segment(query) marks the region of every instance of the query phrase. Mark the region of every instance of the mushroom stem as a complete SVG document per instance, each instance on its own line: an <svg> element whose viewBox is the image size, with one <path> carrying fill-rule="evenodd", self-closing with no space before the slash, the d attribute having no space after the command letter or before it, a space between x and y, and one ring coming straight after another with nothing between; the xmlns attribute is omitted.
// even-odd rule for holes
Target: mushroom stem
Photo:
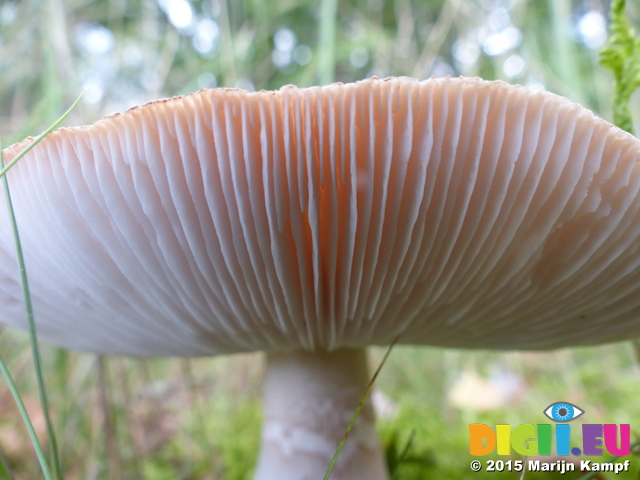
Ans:
<svg viewBox="0 0 640 480"><path fill-rule="evenodd" d="M268 354L264 390L264 419L261 450L254 480L285 480L322 479L328 467L340 440L368 384L369 380L365 349L350 349L346 348L334 351L273 353ZM371 401L367 400L345 444L331 476L332 480L348 479L353 480L388 480L389 476L375 429L375 420Z"/></svg>

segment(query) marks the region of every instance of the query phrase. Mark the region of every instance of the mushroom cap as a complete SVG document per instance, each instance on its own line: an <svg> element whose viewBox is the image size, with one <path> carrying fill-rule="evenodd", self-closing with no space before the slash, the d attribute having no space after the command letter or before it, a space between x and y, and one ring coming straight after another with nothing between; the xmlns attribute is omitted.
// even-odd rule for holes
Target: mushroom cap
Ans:
<svg viewBox="0 0 640 480"><path fill-rule="evenodd" d="M541 349L616 341L640 335L640 142L579 106L551 93L477 79L453 78L418 81L407 77L301 89L288 86L276 92L251 93L226 89L203 90L192 95L154 102L82 127L55 130L8 173L31 286L39 336L66 348L141 356L166 355L195 356L255 350L331 349L393 342L472 348ZM24 328L26 323L7 208L0 210L0 322ZM33 140L28 139L4 151L5 163Z"/></svg>

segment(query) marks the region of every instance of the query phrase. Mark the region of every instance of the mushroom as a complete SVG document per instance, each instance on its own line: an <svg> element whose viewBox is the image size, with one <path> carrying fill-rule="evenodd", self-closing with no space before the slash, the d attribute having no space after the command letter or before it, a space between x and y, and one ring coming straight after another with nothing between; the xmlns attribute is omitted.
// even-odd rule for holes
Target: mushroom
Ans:
<svg viewBox="0 0 640 480"><path fill-rule="evenodd" d="M617 341L640 335L640 142L583 108L551 93L477 79L373 79L352 84L252 93L226 89L203 90L188 96L154 102L82 127L56 130L8 173L30 278L39 336L74 350L141 356L201 356L256 351L267 351L262 446L255 479L321 479L368 380L365 346L392 343L499 349L543 349ZM372 407L367 403L334 470L333 479L388 479L375 431ZM26 328L6 208L0 209L0 322ZM31 139L6 149L4 161L10 161Z"/></svg>

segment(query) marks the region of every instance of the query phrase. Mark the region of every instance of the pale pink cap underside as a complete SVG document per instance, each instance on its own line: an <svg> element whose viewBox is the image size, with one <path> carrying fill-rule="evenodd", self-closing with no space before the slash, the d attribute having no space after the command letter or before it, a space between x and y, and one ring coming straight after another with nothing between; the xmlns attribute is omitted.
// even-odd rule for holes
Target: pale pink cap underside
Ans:
<svg viewBox="0 0 640 480"><path fill-rule="evenodd" d="M639 142L578 106L552 94L475 79L431 79L423 82L402 78L307 89L290 88L254 94L232 90L206 90L186 97L157 102L103 119L91 126L55 131L8 173L34 298L39 335L70 349L138 355L199 355L258 350L339 348L392 342L478 348L534 349L606 342L640 336L640 189ZM25 328L25 316L6 207L0 213L0 322ZM14 157L21 145L6 150L5 162Z"/></svg>

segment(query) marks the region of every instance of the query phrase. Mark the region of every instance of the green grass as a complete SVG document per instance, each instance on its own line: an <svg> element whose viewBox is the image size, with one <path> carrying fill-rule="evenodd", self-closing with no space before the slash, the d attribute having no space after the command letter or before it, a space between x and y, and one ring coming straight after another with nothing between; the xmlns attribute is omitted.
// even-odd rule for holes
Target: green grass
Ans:
<svg viewBox="0 0 640 480"><path fill-rule="evenodd" d="M52 478L47 460L44 454L40 443L28 413L13 379L2 357L0 355L0 370L10 390L25 426L27 430L37 456L44 476L46 480L51 480ZM5 472L6 474L9 470L5 464ZM3 464L5 463L5 459L3 457Z"/></svg>
<svg viewBox="0 0 640 480"><path fill-rule="evenodd" d="M57 446L57 442L49 411L49 404L38 340L26 266L23 253L18 226L13 207L7 175L8 170L13 166L29 151L63 122L80 100L81 95L69 109L46 130L35 139L5 166L0 146L0 175L2 179L9 216L14 239L20 280L22 286L26 317L29 330L30 344L37 381L40 401L46 424L47 437L49 442L56 480L64 480ZM22 418L28 430L30 439L36 452L44 475L46 480L53 479L37 436L26 410L4 361L0 358L0 367L18 407Z"/></svg>
<svg viewBox="0 0 640 480"><path fill-rule="evenodd" d="M396 406L395 416L378 418L378 429L397 479L406 480L429 478L518 478L514 473L480 473L470 476L468 446L468 423L494 424L547 423L541 410L557 399L571 399L586 412L584 421L590 423L632 423L632 440L640 437L640 406L637 401L640 391L640 375L630 347L626 343L608 346L544 353L505 353L473 352L397 346L377 379L375 388L385 393ZM112 389L110 406L117 436L124 479L190 478L242 480L251 478L257 457L261 420L261 356L256 354L193 361L193 391L180 360L138 360L113 357L108 364L108 379ZM56 422L67 478L84 478L92 472L105 479L113 478L104 446L103 424L97 397L99 388L95 362L87 355L68 353L65 387L51 389L54 419L66 418L64 422ZM487 379L495 371L505 368L521 377L525 386L519 396L506 405L491 411L479 412L457 408L448 402L448 393L463 371L472 369ZM15 360L8 366L17 372L19 387L28 400L37 394L18 353L28 346L28 337L22 333L5 331L0 339L0 350ZM11 459L11 469L31 473L30 478L36 477L29 450ZM43 344L44 371L55 371L56 349ZM631 471L615 478L636 479L640 471L640 459L632 454ZM7 428L22 429L19 418L4 417L0 423L0 433ZM371 369L379 364L386 350L374 347L371 353ZM527 475L526 479L575 478L579 476ZM203 432L209 442L205 447L198 432Z"/></svg>
<svg viewBox="0 0 640 480"><path fill-rule="evenodd" d="M368 384L366 389L361 398L337 446L333 457L330 462L324 477L324 480L329 480L333 470L341 452L358 417L374 386L376 380L390 353L395 344L395 340L388 348L375 370ZM402 459L405 455L401 453L400 458Z"/></svg>

